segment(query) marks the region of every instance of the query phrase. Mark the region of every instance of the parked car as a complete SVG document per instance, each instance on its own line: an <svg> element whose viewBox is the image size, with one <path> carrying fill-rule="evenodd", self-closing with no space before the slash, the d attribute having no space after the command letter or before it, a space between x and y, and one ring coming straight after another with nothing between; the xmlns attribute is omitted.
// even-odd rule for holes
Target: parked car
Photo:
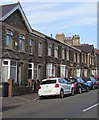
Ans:
<svg viewBox="0 0 99 120"><path fill-rule="evenodd" d="M89 78L83 78L84 81L88 84L90 85L87 85L91 88L89 89L95 89L97 86L96 80L92 77L87 77Z"/></svg>
<svg viewBox="0 0 99 120"><path fill-rule="evenodd" d="M73 84L74 88L74 92L80 93L80 95L83 91L87 91L88 92L89 91L89 87L84 81L82 78L69 78L68 80L70 84Z"/></svg>
<svg viewBox="0 0 99 120"><path fill-rule="evenodd" d="M97 88L99 88L99 76L94 76L94 77L96 80Z"/></svg>
<svg viewBox="0 0 99 120"><path fill-rule="evenodd" d="M40 87L38 91L38 94L41 99L41 97L50 96L61 96L59 97L63 98L65 94L69 94L74 95L74 89L71 84L68 84L68 81L67 81L62 78L50 78L42 80L41 85L40 83Z"/></svg>

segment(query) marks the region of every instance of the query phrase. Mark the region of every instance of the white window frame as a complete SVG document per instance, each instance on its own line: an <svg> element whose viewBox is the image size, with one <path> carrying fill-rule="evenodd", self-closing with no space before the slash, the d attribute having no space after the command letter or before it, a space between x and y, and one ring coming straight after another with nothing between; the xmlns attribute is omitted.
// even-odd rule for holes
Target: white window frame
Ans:
<svg viewBox="0 0 99 120"><path fill-rule="evenodd" d="M81 77L81 69L77 69L77 75L75 76L80 77Z"/></svg>
<svg viewBox="0 0 99 120"><path fill-rule="evenodd" d="M6 83L8 80L9 78L10 80L11 71L11 67L15 67L16 68L16 72L15 76L16 74L14 82L17 82L17 61L15 60L7 59L3 59L2 62L2 68L3 70L3 66L8 67L8 74L7 72L8 76ZM11 61L15 61L16 62L16 66L12 66L11 63ZM7 61L8 63L8 65L6 65L5 66L4 61ZM3 80L2 79L2 81L3 81Z"/></svg>
<svg viewBox="0 0 99 120"><path fill-rule="evenodd" d="M39 65L35 63L34 64L34 75L33 79L37 80L38 78L38 67ZM36 70L36 75L37 74L35 79L35 72ZM35 68L36 65L36 69Z"/></svg>
<svg viewBox="0 0 99 120"><path fill-rule="evenodd" d="M32 74L31 78L28 79L33 79L34 77L34 63L30 62L29 63L28 65L31 64L32 67L30 68L28 67L28 71L31 70L32 70ZM29 74L29 73L28 72L28 74Z"/></svg>
<svg viewBox="0 0 99 120"><path fill-rule="evenodd" d="M66 65L60 65L60 77L66 77Z"/></svg>
<svg viewBox="0 0 99 120"><path fill-rule="evenodd" d="M46 76L47 78L51 77L55 77L55 65L51 63L48 63L46 66Z"/></svg>
<svg viewBox="0 0 99 120"><path fill-rule="evenodd" d="M16 73L15 76L16 74L15 81L16 82L17 82L17 61L15 60L10 60L10 75L11 73L11 67L12 67L16 68ZM16 62L16 66L12 65L11 66L11 61L12 61Z"/></svg>

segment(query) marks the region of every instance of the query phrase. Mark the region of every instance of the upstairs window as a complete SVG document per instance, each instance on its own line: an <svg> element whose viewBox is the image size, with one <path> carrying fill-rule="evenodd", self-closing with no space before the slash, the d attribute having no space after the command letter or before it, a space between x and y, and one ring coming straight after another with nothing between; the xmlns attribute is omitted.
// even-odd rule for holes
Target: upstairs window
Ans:
<svg viewBox="0 0 99 120"><path fill-rule="evenodd" d="M77 63L80 63L80 54L78 52L77 57Z"/></svg>
<svg viewBox="0 0 99 120"><path fill-rule="evenodd" d="M42 56L43 45L40 41L38 44L38 56Z"/></svg>
<svg viewBox="0 0 99 120"><path fill-rule="evenodd" d="M33 54L33 41L34 40L30 39L30 44L29 42L30 48L30 54Z"/></svg>
<svg viewBox="0 0 99 120"><path fill-rule="evenodd" d="M57 58L58 58L58 46L55 45L54 48L54 57Z"/></svg>
<svg viewBox="0 0 99 120"><path fill-rule="evenodd" d="M19 37L19 51L24 51L24 42L25 38L24 35L21 34Z"/></svg>
<svg viewBox="0 0 99 120"><path fill-rule="evenodd" d="M65 59L65 50L66 49L62 48L62 59Z"/></svg>
<svg viewBox="0 0 99 120"><path fill-rule="evenodd" d="M6 36L6 48L12 48L12 38L13 34L12 31L8 30L7 29Z"/></svg>
<svg viewBox="0 0 99 120"><path fill-rule="evenodd" d="M69 60L69 49L67 49L66 52L66 58L68 62Z"/></svg>
<svg viewBox="0 0 99 120"><path fill-rule="evenodd" d="M52 54L52 44L49 43L48 46L48 56L51 56Z"/></svg>
<svg viewBox="0 0 99 120"><path fill-rule="evenodd" d="M82 64L84 61L84 54L83 53L81 54Z"/></svg>
<svg viewBox="0 0 99 120"><path fill-rule="evenodd" d="M74 62L76 62L76 53L74 53Z"/></svg>

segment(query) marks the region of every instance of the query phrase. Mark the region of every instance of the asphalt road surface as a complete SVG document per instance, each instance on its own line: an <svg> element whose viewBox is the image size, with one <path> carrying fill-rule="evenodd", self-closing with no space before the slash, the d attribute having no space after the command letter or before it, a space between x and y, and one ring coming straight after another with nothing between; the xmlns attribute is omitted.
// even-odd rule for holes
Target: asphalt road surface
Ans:
<svg viewBox="0 0 99 120"><path fill-rule="evenodd" d="M3 118L97 118L98 113L97 109L99 105L99 101L97 101L97 90L91 90L91 91L80 94L77 94L73 96L67 96L63 98L51 97L46 98L46 99L32 101L27 101L26 103L22 104L19 103L19 104L9 106L5 106L3 109L3 113L2 114Z"/></svg>

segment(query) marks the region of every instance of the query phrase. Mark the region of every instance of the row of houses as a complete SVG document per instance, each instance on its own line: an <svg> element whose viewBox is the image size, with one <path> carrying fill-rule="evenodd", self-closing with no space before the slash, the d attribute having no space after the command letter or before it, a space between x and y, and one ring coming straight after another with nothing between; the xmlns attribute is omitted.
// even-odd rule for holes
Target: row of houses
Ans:
<svg viewBox="0 0 99 120"><path fill-rule="evenodd" d="M0 6L0 9L2 9L2 16L0 16L0 26L2 27L0 35L1 40L0 45L1 59L0 57L1 69L1 81L3 82L7 82L9 78L10 79L13 79L15 83L16 82L20 84L25 84L29 78L30 79L37 80L37 79L41 80L45 78L52 77L71 77L69 76L78 77L86 77L92 75L97 75L98 73L99 67L97 67L97 55L99 55L99 53L96 54L95 50L93 45L84 44L82 45L78 44L79 42L79 38L80 38L77 34L72 37L74 45L74 46L70 44L66 43L66 40L70 42L70 38L66 38L61 34L57 34L55 39L37 31L31 28L31 27L20 4L18 1L18 3Z"/></svg>

